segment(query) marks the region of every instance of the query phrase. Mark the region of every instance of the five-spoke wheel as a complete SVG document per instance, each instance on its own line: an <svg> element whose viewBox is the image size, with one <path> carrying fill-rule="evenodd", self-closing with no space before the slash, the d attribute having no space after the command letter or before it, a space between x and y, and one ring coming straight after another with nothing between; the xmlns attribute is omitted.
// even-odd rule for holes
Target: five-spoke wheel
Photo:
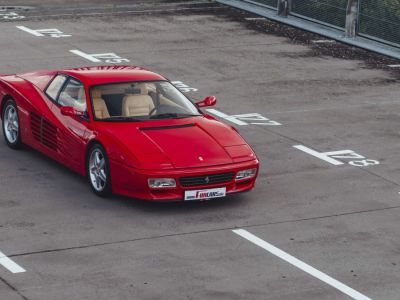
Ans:
<svg viewBox="0 0 400 300"><path fill-rule="evenodd" d="M101 196L107 196L111 191L110 176L108 159L106 153L104 149L100 144L96 144L88 151L87 170L88 178L92 188L95 193Z"/></svg>
<svg viewBox="0 0 400 300"><path fill-rule="evenodd" d="M5 104L3 110L2 116L3 124L3 132L5 139L7 143L10 147L15 149L21 147L20 126L17 107L13 99L9 99Z"/></svg>

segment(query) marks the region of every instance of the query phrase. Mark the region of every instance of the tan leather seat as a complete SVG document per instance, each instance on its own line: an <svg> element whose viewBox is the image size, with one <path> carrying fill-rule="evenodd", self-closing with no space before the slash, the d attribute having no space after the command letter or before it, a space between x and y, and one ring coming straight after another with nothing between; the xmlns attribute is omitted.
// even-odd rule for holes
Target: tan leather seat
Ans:
<svg viewBox="0 0 400 300"><path fill-rule="evenodd" d="M153 99L148 95L148 89L145 84L135 87L141 90L141 94L128 94L123 98L122 107L122 116L146 116L150 114L154 107Z"/></svg>
<svg viewBox="0 0 400 300"><path fill-rule="evenodd" d="M105 102L103 98L102 99L102 94L100 89L93 89L91 92L93 105L95 116L98 119L110 118L110 115Z"/></svg>

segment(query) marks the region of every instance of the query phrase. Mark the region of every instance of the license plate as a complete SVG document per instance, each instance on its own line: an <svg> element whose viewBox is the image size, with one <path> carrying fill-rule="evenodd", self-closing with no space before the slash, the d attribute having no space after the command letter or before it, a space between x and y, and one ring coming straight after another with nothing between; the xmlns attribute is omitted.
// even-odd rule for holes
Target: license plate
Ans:
<svg viewBox="0 0 400 300"><path fill-rule="evenodd" d="M205 189L201 190L195 190L185 191L185 200L199 200L224 197L226 196L226 187L222 187L224 188Z"/></svg>

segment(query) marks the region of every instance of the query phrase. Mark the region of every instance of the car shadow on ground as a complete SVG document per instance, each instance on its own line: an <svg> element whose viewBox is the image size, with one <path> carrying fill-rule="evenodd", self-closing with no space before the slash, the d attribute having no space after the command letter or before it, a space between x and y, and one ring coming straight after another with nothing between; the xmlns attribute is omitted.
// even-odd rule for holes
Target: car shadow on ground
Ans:
<svg viewBox="0 0 400 300"><path fill-rule="evenodd" d="M81 194L81 197L87 201L87 206L95 205L94 201L99 204L104 203L108 208L110 204L116 205L116 208L139 210L148 213L182 213L197 212L201 211L206 212L228 207L234 207L242 205L249 200L247 196L248 192L234 195L228 195L227 197L200 201L153 201L131 198L114 194L105 198L99 197L93 194L85 176L81 176L68 168L38 151L25 145L23 148L15 152L15 155L20 155L22 159L33 160L36 164L41 166L40 172L46 174L46 178L53 181L56 176L60 182L60 189L65 189L69 181L73 185L81 185L83 193L87 193L87 195ZM61 187L61 180L65 183ZM20 166L16 168L21 171Z"/></svg>
<svg viewBox="0 0 400 300"><path fill-rule="evenodd" d="M169 201L159 202L145 200L135 199L130 198L117 195L114 195L105 199L107 200L114 201L119 203L124 206L131 208L139 209L146 212L160 213L161 212L183 212L187 213L191 211L195 211L204 210L202 211L213 210L223 208L227 206L235 206L239 205L246 200L245 193L244 194L230 195L224 198L220 198L198 201Z"/></svg>

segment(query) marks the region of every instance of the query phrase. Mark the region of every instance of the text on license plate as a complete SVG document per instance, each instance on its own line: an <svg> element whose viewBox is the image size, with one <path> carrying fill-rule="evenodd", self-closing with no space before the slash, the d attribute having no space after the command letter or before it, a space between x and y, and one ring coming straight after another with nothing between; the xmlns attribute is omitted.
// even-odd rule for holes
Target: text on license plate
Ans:
<svg viewBox="0 0 400 300"><path fill-rule="evenodd" d="M215 198L225 197L226 195L226 187L222 187L224 188L205 189L201 190L195 190L185 191L185 200L197 200Z"/></svg>

